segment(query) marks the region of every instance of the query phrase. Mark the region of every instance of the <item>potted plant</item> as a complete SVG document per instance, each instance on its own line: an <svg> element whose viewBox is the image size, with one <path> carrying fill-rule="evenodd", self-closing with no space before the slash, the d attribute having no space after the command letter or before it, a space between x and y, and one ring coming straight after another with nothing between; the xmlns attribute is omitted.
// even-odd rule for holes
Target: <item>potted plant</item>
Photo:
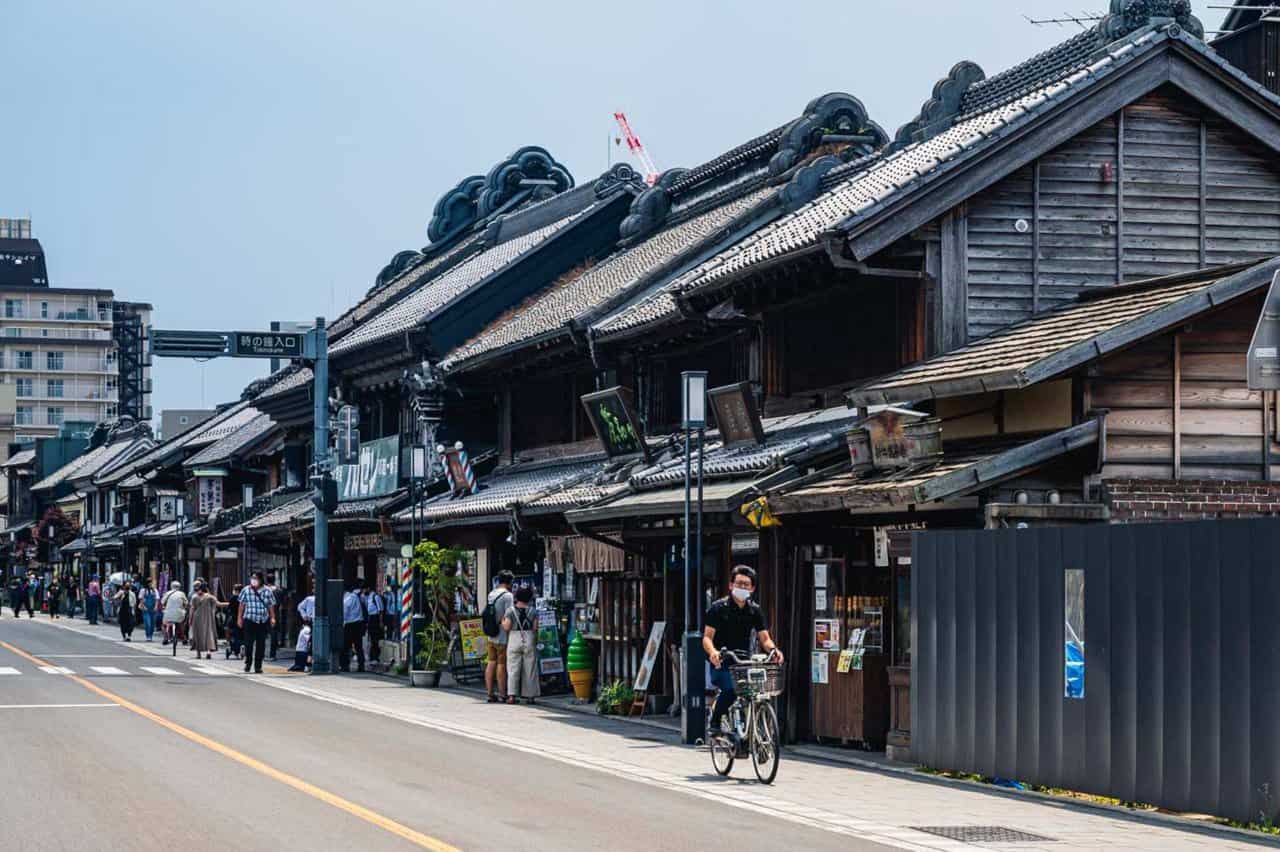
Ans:
<svg viewBox="0 0 1280 852"><path fill-rule="evenodd" d="M443 547L433 541L421 541L415 548L411 567L421 578L424 608L429 620L428 624L416 634L418 646L410 673L410 681L413 686L438 686L442 672L448 662L449 623L457 593L465 581L456 570L460 554L455 550Z"/></svg>

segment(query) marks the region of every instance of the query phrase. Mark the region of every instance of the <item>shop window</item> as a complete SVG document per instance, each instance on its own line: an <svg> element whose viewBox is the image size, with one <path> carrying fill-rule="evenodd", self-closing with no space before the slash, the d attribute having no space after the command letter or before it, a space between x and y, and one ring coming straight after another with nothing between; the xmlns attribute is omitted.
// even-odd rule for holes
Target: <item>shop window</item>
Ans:
<svg viewBox="0 0 1280 852"><path fill-rule="evenodd" d="M1085 659L1085 618L1084 569L1066 569L1064 573L1064 658L1065 664L1064 697L1074 699L1083 699L1085 695L1084 689Z"/></svg>

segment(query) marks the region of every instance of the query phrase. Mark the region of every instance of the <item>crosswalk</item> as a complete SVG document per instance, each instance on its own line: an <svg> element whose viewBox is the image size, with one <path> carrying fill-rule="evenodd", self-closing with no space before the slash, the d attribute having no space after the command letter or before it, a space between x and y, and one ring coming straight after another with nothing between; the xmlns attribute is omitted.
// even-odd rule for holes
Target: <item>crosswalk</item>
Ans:
<svg viewBox="0 0 1280 852"><path fill-rule="evenodd" d="M191 676L210 677L234 676L235 672L206 664L188 664L176 663L172 666L142 665L131 663L122 663L116 666L106 665L63 666L57 665L0 666L0 678L8 676L37 675L97 677L127 677L131 676L150 677L187 677Z"/></svg>

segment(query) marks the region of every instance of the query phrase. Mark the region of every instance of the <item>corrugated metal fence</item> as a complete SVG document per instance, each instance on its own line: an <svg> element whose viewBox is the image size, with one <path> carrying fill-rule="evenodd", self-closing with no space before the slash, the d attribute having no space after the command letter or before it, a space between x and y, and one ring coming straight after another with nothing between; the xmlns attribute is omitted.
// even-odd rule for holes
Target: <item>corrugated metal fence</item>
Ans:
<svg viewBox="0 0 1280 852"><path fill-rule="evenodd" d="M1280 808L1280 519L916 533L913 550L913 629L912 756L925 765L1094 793L1171 808L1250 820ZM1068 574L1083 569L1083 624L1074 624L1084 649L1083 698L1066 697Z"/></svg>

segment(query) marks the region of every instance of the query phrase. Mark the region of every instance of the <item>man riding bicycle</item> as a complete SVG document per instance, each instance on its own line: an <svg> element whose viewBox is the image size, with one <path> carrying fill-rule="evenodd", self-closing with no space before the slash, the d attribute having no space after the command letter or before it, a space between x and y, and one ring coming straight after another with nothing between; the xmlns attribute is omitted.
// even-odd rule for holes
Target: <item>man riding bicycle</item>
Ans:
<svg viewBox="0 0 1280 852"><path fill-rule="evenodd" d="M730 671L723 665L719 648L726 648L732 651L750 651L751 631L756 631L760 649L771 654L772 659L779 663L783 662L783 656L771 637L760 605L751 599L756 585L756 572L748 566L738 565L732 569L730 595L713 602L705 615L705 628L702 646L712 666L711 679L719 691L712 711L711 731L718 730L724 716L736 699L734 680Z"/></svg>

